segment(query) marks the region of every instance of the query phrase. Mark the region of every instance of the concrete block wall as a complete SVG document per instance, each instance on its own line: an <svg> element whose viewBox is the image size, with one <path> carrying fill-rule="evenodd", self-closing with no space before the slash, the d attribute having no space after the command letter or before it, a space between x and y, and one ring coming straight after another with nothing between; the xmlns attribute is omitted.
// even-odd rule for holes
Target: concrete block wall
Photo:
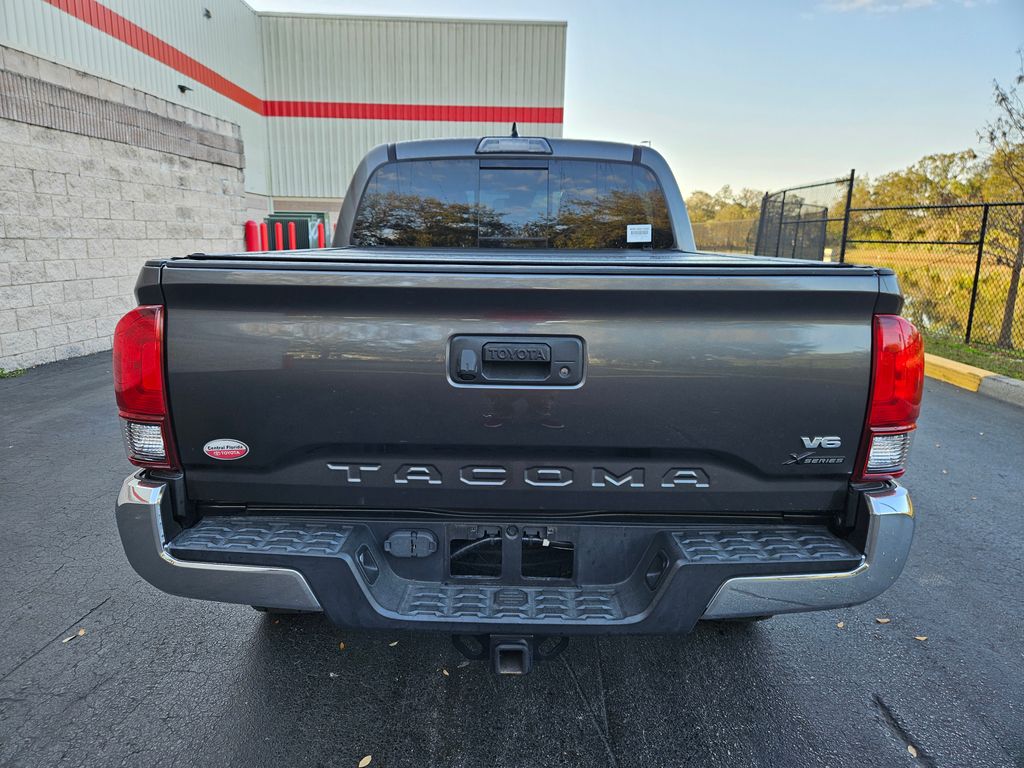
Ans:
<svg viewBox="0 0 1024 768"><path fill-rule="evenodd" d="M241 250L244 220L259 219L268 212L268 200L244 193L244 153L238 126L8 48L0 47L0 369L11 370L108 349L116 321L135 304L132 291L141 265L149 258L176 256L195 251Z"/></svg>

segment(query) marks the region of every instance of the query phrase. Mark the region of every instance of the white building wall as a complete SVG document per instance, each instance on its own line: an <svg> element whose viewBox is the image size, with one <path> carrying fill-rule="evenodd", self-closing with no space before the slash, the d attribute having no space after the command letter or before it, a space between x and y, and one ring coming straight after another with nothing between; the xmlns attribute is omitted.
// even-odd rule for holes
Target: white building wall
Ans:
<svg viewBox="0 0 1024 768"><path fill-rule="evenodd" d="M343 194L349 175L362 155L375 144L417 138L505 133L511 121L268 117L263 114L266 102L285 101L336 105L352 103L516 108L549 107L559 116L549 123L518 119L522 133L561 136L566 32L565 23L258 14L241 0L101 0L4 0L0 5L0 43L240 125L246 154L245 186L251 193L296 198L337 198ZM181 54L208 68L250 97L247 106L188 75L191 65ZM141 27L122 42L101 20L108 10ZM162 55L177 59L177 67L160 60Z"/></svg>
<svg viewBox="0 0 1024 768"><path fill-rule="evenodd" d="M3 0L0 4L0 44L154 95L158 98L227 120L241 127L247 163L245 189L260 194L270 194L266 119L260 114L207 87L99 29L42 0ZM265 95L259 17L243 0L176 0L144 2L137 0L103 0L102 4L262 99ZM183 94L178 87L180 83L193 89ZM204 17L204 7L211 10L211 18Z"/></svg>
<svg viewBox="0 0 1024 768"><path fill-rule="evenodd" d="M237 251L243 247L243 221L264 216L267 210L252 210L243 187L242 152L238 126L0 45L0 370L10 370L108 349L115 322L134 305L133 286L146 259L178 256L196 251Z"/></svg>
<svg viewBox="0 0 1024 768"><path fill-rule="evenodd" d="M421 138L506 134L516 119L521 133L561 137L561 111L564 99L564 59L566 27L565 23L276 15L262 15L267 100L290 101L407 106L504 107L508 120L375 119L348 119L289 117L268 117L274 196L341 197L354 168L368 149L381 143ZM558 121L536 122L533 107L558 112Z"/></svg>

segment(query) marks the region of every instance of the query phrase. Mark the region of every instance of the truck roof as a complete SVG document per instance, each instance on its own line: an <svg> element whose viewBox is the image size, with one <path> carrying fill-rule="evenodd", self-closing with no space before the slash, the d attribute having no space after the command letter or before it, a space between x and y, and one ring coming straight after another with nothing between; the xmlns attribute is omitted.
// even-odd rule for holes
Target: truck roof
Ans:
<svg viewBox="0 0 1024 768"><path fill-rule="evenodd" d="M633 161L635 152L658 154L649 147L617 142L542 137L549 143L553 151L551 156L614 160L614 161ZM395 159L401 160L451 157L474 156L481 140L484 136L475 138L456 138L428 139L398 142L394 144Z"/></svg>

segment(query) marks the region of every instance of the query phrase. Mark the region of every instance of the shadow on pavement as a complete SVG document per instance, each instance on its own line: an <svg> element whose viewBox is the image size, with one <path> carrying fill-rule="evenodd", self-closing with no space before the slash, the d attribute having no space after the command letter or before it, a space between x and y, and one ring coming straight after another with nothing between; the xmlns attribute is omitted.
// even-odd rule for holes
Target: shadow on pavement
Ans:
<svg viewBox="0 0 1024 768"><path fill-rule="evenodd" d="M764 657L772 651L759 625L726 624L702 625L689 637L576 637L562 657L540 664L528 677L497 677L484 662L467 662L452 646L448 635L433 634L344 632L313 616L262 617L246 654L252 665L235 697L249 705L231 706L220 714L224 756L241 762L270 763L305 751L310 758L330 763L333 751L344 743L350 755L375 754L391 765L528 765L532 759L544 765L620 764L646 754L653 765L704 757L740 759L743 764L772 764L792 747L793 733L766 734L759 725L758 708L781 698L765 672Z"/></svg>

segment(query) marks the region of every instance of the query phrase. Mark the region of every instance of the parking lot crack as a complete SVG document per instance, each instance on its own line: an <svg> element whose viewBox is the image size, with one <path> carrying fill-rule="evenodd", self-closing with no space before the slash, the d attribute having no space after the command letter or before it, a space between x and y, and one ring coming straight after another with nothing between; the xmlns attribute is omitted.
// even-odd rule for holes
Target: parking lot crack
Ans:
<svg viewBox="0 0 1024 768"><path fill-rule="evenodd" d="M596 668L598 683L600 714L604 732L606 737L610 738L610 727L608 715L605 682L600 638L595 638L595 651L597 658L597 663Z"/></svg>
<svg viewBox="0 0 1024 768"><path fill-rule="evenodd" d="M599 715L590 699L585 692L575 671L567 659L563 655L562 660L577 692L591 721L601 740L608 759L608 764L614 768L618 768L618 763L610 742L608 727L607 712L602 701L603 718ZM600 687L603 696L603 675Z"/></svg>
<svg viewBox="0 0 1024 768"><path fill-rule="evenodd" d="M882 698L879 694L872 694L872 702L887 727L896 736L908 747L912 747L914 751L912 753L920 764L930 768L934 768L935 764L934 760L924 749L921 745L916 742L898 717Z"/></svg>
<svg viewBox="0 0 1024 768"><path fill-rule="evenodd" d="M4 681L40 654L57 639L65 635L75 627L79 625L111 599L109 596L88 611L81 617L60 633L49 639L27 657L6 673L0 678L0 682Z"/></svg>

